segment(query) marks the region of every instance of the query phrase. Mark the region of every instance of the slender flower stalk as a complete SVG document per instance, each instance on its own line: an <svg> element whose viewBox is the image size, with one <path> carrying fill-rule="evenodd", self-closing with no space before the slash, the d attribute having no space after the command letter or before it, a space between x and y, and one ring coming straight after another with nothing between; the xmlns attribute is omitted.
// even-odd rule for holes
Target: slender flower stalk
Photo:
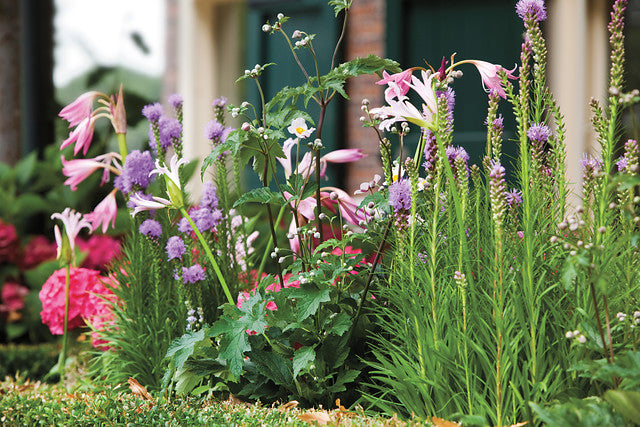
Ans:
<svg viewBox="0 0 640 427"><path fill-rule="evenodd" d="M208 244L190 216L184 207L180 207L179 209L183 216L188 221L199 240L214 270L227 299L229 303L233 305L234 301L227 284L221 271L214 257Z"/></svg>

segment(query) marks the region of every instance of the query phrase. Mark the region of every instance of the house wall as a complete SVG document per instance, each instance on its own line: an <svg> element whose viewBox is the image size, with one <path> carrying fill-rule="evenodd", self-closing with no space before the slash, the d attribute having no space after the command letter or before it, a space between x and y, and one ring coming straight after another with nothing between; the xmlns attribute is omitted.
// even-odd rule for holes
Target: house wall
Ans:
<svg viewBox="0 0 640 427"><path fill-rule="evenodd" d="M211 117L210 103L213 98L223 94L238 104L239 93L233 82L242 71L244 29L243 24L244 0L168 0L175 4L173 21L178 29L172 36L177 39L174 86L185 98L185 143L187 156L203 158L210 148L202 135L202 128ZM544 25L549 48L548 76L551 88L566 119L568 179L575 184L574 190L578 191L582 176L579 164L583 152L593 151L595 139L590 127L589 99L593 96L601 99L606 92L608 62L606 25L608 17L608 4L606 0L552 0L547 2L549 19ZM370 155L347 170L346 189L351 193L381 169L377 139L373 131L362 127L360 121L360 103L363 98L369 99L372 105L383 105L383 89L375 84L376 76L363 76L349 82L347 90L351 100L346 106L345 144L350 148L360 148ZM345 42L345 60L370 54L385 56L385 0L354 1ZM170 66L166 78L171 82L172 71Z"/></svg>

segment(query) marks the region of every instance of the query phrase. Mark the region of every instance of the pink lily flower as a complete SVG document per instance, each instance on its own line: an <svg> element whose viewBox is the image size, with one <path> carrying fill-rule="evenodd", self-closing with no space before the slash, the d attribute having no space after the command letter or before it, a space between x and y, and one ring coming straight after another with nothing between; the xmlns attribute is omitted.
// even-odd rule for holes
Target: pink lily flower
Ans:
<svg viewBox="0 0 640 427"><path fill-rule="evenodd" d="M431 129L434 116L437 109L437 103L432 85L432 81L436 74L429 75L424 71L422 71L422 81L415 76L412 76L409 86L417 92L424 102L423 107L421 111L409 102L408 97L402 95L398 86L390 80L389 87L385 92L385 99L388 105L369 110L373 114L387 118L381 122L379 128L389 131L392 124L397 122L408 121L421 127Z"/></svg>
<svg viewBox="0 0 640 427"><path fill-rule="evenodd" d="M325 176L327 166L327 162L334 163L346 163L356 161L367 156L361 149L341 149L330 152L325 155L320 157L321 168L320 173L321 178ZM305 178L309 177L315 170L315 162L312 162L312 155L308 151L303 157L298 166L297 171Z"/></svg>
<svg viewBox="0 0 640 427"><path fill-rule="evenodd" d="M74 156L82 149L84 155L86 155L93 136L95 123L95 117L88 116L84 118L70 134L68 138L62 143L60 148L61 150L74 143L75 143L74 152Z"/></svg>
<svg viewBox="0 0 640 427"><path fill-rule="evenodd" d="M73 102L62 109L58 116L68 121L69 121L69 128L77 125L84 119L90 116L94 100L102 93L95 91L91 91L83 94L77 98Z"/></svg>
<svg viewBox="0 0 640 427"><path fill-rule="evenodd" d="M113 152L98 156L92 159L79 159L65 160L65 156L61 156L61 160L63 168L62 172L67 178L63 184L69 185L72 191L76 191L78 185L94 172L99 169L103 169L103 176L101 181L101 185L108 182L111 171L119 171L117 167L110 166L114 158L120 158L120 154Z"/></svg>
<svg viewBox="0 0 640 427"><path fill-rule="evenodd" d="M91 223L85 218L83 218L82 214L68 208L67 208L61 213L55 213L51 215L51 219L60 219L63 223L65 231L70 247L71 253L73 253L75 246L75 240L82 228L86 228L91 231ZM55 238L57 245L57 257L60 258L63 244L62 235L58 226L59 225L54 225L54 232Z"/></svg>
<svg viewBox="0 0 640 427"><path fill-rule="evenodd" d="M411 79L413 70L412 68L408 68L408 69L401 72L390 75L385 71L383 71L383 78L375 83L379 85L389 84L389 82L394 82L398 88L398 92L401 96L405 96L409 92L410 88L409 83Z"/></svg>
<svg viewBox="0 0 640 427"><path fill-rule="evenodd" d="M134 204L135 208L131 215L133 216L142 211L155 210L164 208L169 207L173 205L171 201L164 198L153 196L152 200L144 199L140 194L136 193L129 198L130 202Z"/></svg>
<svg viewBox="0 0 640 427"><path fill-rule="evenodd" d="M114 227L117 213L117 207L115 194L117 190L114 189L95 207L93 212L90 213L84 216L92 225L92 230L95 231L101 223L102 225L102 231L104 234L107 230L110 222L112 227Z"/></svg>
<svg viewBox="0 0 640 427"><path fill-rule="evenodd" d="M292 170L291 151L292 147L298 143L297 139L288 138L290 139L285 140L283 144L283 151L285 155L285 158L275 157L282 166L284 170L285 176L287 179L291 176Z"/></svg>
<svg viewBox="0 0 640 427"><path fill-rule="evenodd" d="M476 66L480 74L485 91L496 91L501 98L506 98L506 94L502 85L502 81L499 75L499 72L504 71L509 79L513 79L517 78L512 73L516 71L517 66L510 70L505 69L500 65L478 60L466 60L459 63L470 63Z"/></svg>

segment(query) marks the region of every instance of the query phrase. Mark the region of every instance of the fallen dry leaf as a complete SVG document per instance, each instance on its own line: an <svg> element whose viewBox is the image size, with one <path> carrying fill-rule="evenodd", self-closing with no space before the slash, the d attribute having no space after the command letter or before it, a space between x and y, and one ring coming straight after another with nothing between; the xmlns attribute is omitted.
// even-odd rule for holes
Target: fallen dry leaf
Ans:
<svg viewBox="0 0 640 427"><path fill-rule="evenodd" d="M439 427L459 427L461 424L453 422L436 417L432 417L431 421L434 426Z"/></svg>
<svg viewBox="0 0 640 427"><path fill-rule="evenodd" d="M523 421L525 422L521 422L516 424L511 425L510 427L521 427L529 423L529 421Z"/></svg>
<svg viewBox="0 0 640 427"><path fill-rule="evenodd" d="M305 422L312 423L317 423L320 425L325 425L331 422L331 418L326 412L312 411L297 415L299 419Z"/></svg>
<svg viewBox="0 0 640 427"><path fill-rule="evenodd" d="M235 406L241 406L249 407L253 406L249 403L241 400L231 394L230 393L228 399L224 401L224 403Z"/></svg>
<svg viewBox="0 0 640 427"><path fill-rule="evenodd" d="M278 410L283 411L287 411L291 409L296 408L299 403L299 402L295 400L291 400L293 401L290 401L285 404L281 405L278 409Z"/></svg>
<svg viewBox="0 0 640 427"><path fill-rule="evenodd" d="M133 394L140 396L146 400L153 401L153 397L149 394L145 387L140 384L137 380L131 377L128 380L129 386Z"/></svg>

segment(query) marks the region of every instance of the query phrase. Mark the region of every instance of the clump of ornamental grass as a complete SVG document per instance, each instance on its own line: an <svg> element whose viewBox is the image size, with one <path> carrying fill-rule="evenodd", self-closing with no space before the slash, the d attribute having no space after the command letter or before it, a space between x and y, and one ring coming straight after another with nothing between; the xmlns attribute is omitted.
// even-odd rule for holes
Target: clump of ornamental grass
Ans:
<svg viewBox="0 0 640 427"><path fill-rule="evenodd" d="M619 123L623 53L621 36L624 1L616 2L610 26L612 54L611 95L605 108L594 102L594 122L601 146L599 158L585 161L585 207L568 220L563 117L545 82L546 50L539 23L547 18L543 1L521 0L515 7L526 28L516 86L511 83L512 71L477 61L463 61L425 72L419 80L410 70L387 77L386 107L365 110L369 125L390 131L390 123L407 121L421 126L421 138L415 158L424 156L423 179L414 172L415 162L405 162L406 179L392 167L385 169L390 201L395 213L389 240L392 246L390 262L385 265L386 283L373 291L382 304L371 306L381 330L373 336L375 343L372 378L367 399L374 407L390 412L461 417L465 422L513 423L534 418L528 402L545 402L570 396L585 397L589 382L569 370L584 353L572 351L574 344L595 341L589 348L613 363L615 350L611 340L611 312L625 308L624 314L637 307L637 166L637 144L630 140L617 164L619 172L613 170ZM443 95L455 87L456 67L465 62L475 63L489 91L486 154L481 166L467 166L465 156L456 156L457 149L450 146L453 121ZM514 111L517 127L518 157L510 167L502 155L503 138L503 122L497 108L502 97ZM397 189L402 178L413 182L406 198L414 200L406 219L398 220ZM579 324L590 333L575 341L565 339L567 325ZM395 164L389 156L389 141L379 131L384 166ZM413 107L405 96L411 88L422 97L422 108ZM514 183L505 182L505 170L514 168Z"/></svg>

